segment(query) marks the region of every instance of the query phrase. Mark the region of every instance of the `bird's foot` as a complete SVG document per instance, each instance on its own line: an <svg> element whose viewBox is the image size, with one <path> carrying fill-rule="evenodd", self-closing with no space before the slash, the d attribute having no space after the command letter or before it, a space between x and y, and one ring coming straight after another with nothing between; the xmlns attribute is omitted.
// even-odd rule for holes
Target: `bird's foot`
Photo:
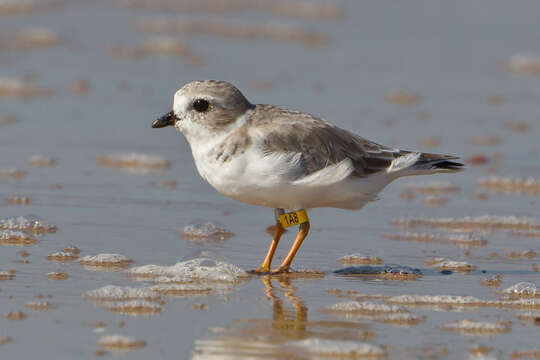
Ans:
<svg viewBox="0 0 540 360"><path fill-rule="evenodd" d="M290 272L290 271L289 267L282 267L280 266L279 268L272 270L268 273L271 275L276 275L285 273Z"/></svg>
<svg viewBox="0 0 540 360"><path fill-rule="evenodd" d="M269 266L268 268L263 267L259 267L259 268L251 270L248 271L249 274L258 275L266 275L270 274L270 270Z"/></svg>
<svg viewBox="0 0 540 360"><path fill-rule="evenodd" d="M289 267L280 267L276 269L271 270L268 268L263 267L259 267L259 268L248 271L249 274L258 275L276 275L285 273L290 272L290 271Z"/></svg>

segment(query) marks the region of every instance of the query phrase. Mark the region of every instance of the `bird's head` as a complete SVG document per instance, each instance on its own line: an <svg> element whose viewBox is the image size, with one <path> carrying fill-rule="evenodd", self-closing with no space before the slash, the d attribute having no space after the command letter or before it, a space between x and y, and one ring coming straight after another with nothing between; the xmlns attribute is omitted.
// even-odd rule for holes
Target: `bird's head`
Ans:
<svg viewBox="0 0 540 360"><path fill-rule="evenodd" d="M188 139L193 136L203 135L206 133L215 133L225 130L248 110L253 107L238 89L229 83L223 81L209 80L197 81L186 84L175 93L172 111L157 119L152 124L152 128L160 128L170 126L174 126L185 135Z"/></svg>

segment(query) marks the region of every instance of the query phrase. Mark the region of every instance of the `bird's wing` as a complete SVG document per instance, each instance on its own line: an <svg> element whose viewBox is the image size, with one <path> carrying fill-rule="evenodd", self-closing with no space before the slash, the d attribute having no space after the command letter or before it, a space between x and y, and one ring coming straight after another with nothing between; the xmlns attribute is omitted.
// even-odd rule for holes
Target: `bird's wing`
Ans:
<svg viewBox="0 0 540 360"><path fill-rule="evenodd" d="M337 127L311 115L267 105L257 105L249 120L250 126L258 137L258 145L267 156L280 156L280 154L296 154L295 161L297 165L295 178L299 180L325 169L331 172L335 170L343 173L339 177L353 176L362 177L388 169L394 159L409 153L380 145L365 139L346 130Z"/></svg>

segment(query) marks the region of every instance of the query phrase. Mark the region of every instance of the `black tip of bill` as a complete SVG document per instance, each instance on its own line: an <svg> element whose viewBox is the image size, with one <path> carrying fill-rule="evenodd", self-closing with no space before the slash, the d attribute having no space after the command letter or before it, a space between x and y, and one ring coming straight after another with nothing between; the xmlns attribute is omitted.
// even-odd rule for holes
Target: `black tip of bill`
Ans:
<svg viewBox="0 0 540 360"><path fill-rule="evenodd" d="M170 111L170 112L155 120L152 124L152 128L161 128L169 126L174 126L177 119L176 116L173 111Z"/></svg>

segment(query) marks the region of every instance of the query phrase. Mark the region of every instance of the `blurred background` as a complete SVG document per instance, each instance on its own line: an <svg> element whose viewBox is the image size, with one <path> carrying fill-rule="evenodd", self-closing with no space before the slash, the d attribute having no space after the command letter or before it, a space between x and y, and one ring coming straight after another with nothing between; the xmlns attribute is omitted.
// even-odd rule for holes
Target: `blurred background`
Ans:
<svg viewBox="0 0 540 360"><path fill-rule="evenodd" d="M44 256L75 244L84 254L121 253L141 265L150 263L171 265L201 251L210 251L243 268L255 268L263 258L270 240L264 229L273 223L272 211L237 203L218 194L198 176L186 140L171 128L157 130L150 127L153 120L171 110L173 92L189 81L205 79L227 80L237 86L252 103L267 103L315 114L371 140L403 149L455 154L469 164L466 173L399 181L381 194L382 199L357 212L321 208L311 214L314 231L294 261L301 268L315 268L330 274L318 282L296 283L304 307L313 309L336 301L325 292L328 288L393 294L423 292L495 297L492 289L478 287L479 275L458 277L425 276L423 281L412 283L345 280L329 273L341 267L335 259L349 252L369 252L389 263L424 268L425 253L457 259L471 259L488 272L509 274L509 284L539 278L529 269L535 260L514 261L489 258L489 253L540 249L534 238L507 243L507 234L490 235L487 249L471 254L460 248L392 242L380 236L393 230L388 221L400 216L427 216L451 217L487 215L538 217L536 195L491 194L476 183L487 176L525 178L540 179L540 69L539 2L530 0L389 1L137 0L0 0L0 218L34 215L58 227L57 233L44 236L22 256L20 247L0 246L0 270L16 270L15 279L0 284L0 312L19 311L38 294L50 294L58 309L45 313L29 313L29 318L19 323L1 319L0 336L14 340L0 348L7 358L94 358L100 335L118 332L147 340L147 348L129 354L130 358L188 358L197 339L205 338L216 327L227 327L236 319L257 316L272 318L272 305L264 301L266 287L255 278L230 295L202 298L207 311L193 311L191 298L171 300L164 314L149 319L111 314L82 301L81 293L107 284L136 286L121 272L89 272L76 263L51 263ZM413 331L376 325L373 343L410 351L410 358L423 358L425 347L444 358L444 347L463 358L474 339L441 333L438 321L456 320L454 316L438 314ZM236 235L216 243L186 241L176 232L195 219L219 221ZM412 194L405 189L432 181L449 182L461 191L439 201ZM507 345L530 347L536 334L524 328L503 337L493 353L508 356ZM52 271L66 272L70 278L60 283L46 279L43 275ZM87 325L104 320L105 327L92 327ZM283 255L290 243L284 241L279 254ZM388 352L391 358L404 354Z"/></svg>

